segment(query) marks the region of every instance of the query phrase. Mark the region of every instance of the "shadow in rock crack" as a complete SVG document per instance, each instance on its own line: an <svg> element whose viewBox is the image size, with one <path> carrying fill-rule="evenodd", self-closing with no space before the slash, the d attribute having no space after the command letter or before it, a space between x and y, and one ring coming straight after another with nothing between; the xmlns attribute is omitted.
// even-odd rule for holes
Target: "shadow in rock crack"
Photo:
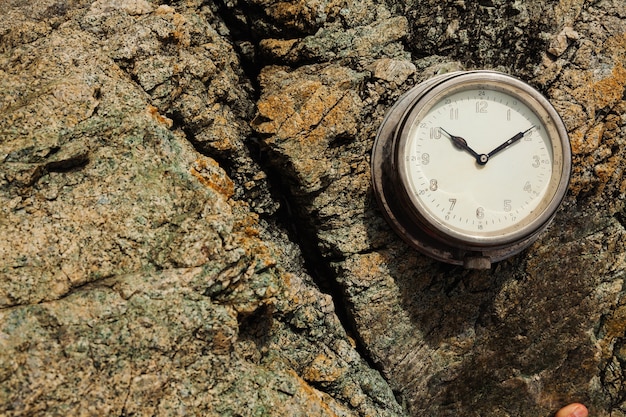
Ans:
<svg viewBox="0 0 626 417"><path fill-rule="evenodd" d="M244 140L248 155L267 177L266 183L272 200L279 203L277 209L271 212L266 218L288 233L288 237L299 249L302 255L305 272L310 276L321 291L331 296L336 314L344 329L357 343L357 350L362 358L375 370L376 365L369 357L359 342L358 334L347 310L347 306L343 299L342 291L335 278L335 273L321 252L313 225L305 212L306 202L300 201L292 194L293 184L289 183L291 176L286 174L288 162L273 152L257 138L251 136ZM247 3L239 8L231 8L222 0L217 0L213 7L230 31L229 35L241 61L241 66L247 77L252 83L257 100L260 93L258 77L262 69L266 64L263 55L258 53L258 42L261 38L253 33L260 28L256 27L266 20L262 9L254 7ZM226 159L217 157L221 165L225 166L230 175L236 179L236 171L233 163ZM265 36L275 32L275 28L265 27ZM296 33L287 34L280 31L280 37L294 37ZM186 131L189 137L194 136ZM207 150L200 149L204 154Z"/></svg>
<svg viewBox="0 0 626 417"><path fill-rule="evenodd" d="M379 364L371 359L368 350L364 347L355 323L349 309L349 304L346 300L341 286L336 279L336 272L332 267L328 259L322 253L311 217L306 212L307 204L304 200L311 197L295 196L292 191L293 184L290 183L290 176L286 174L285 163L281 157L262 145L261 141L253 140L248 142L248 147L255 160L263 169L267 176L273 198L280 203L279 208L270 219L286 232L288 237L299 249L302 255L304 270L312 279L322 293L330 295L333 302L335 313L343 328L351 339L355 341L357 351L362 359L366 361L371 368L381 371Z"/></svg>

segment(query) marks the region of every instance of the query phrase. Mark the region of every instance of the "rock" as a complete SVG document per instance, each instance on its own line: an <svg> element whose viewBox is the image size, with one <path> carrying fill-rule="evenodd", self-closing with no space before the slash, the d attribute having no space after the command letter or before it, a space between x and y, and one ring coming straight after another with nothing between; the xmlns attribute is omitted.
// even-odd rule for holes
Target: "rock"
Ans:
<svg viewBox="0 0 626 417"><path fill-rule="evenodd" d="M549 46L548 53L549 53L557 57L562 55L565 51L569 45L570 40L579 40L579 34L570 27L565 27L551 42Z"/></svg>
<svg viewBox="0 0 626 417"><path fill-rule="evenodd" d="M293 64L305 61L319 61L323 62L334 61L339 61L347 59L356 60L369 60L373 57L385 54L397 55L402 53L395 42L407 36L408 29L407 20L403 17L395 17L375 22L369 25L356 27L345 30L341 27L334 26L320 29L316 34L297 40L285 40L269 39L263 40L260 44L263 53L271 60L283 63Z"/></svg>
<svg viewBox="0 0 626 417"><path fill-rule="evenodd" d="M626 377L624 181L626 126L626 14L620 1L507 2L500 0L473 2L334 0L173 2L163 5L141 0L11 1L0 17L0 409L2 415L64 414L117 415L417 415L547 416L568 402L584 402L594 415L626 415ZM570 135L574 157L569 193L553 224L532 247L484 272L440 264L411 250L389 229L371 193L369 157L377 129L387 110L410 87L439 73L472 68L500 69L524 79L545 93L561 113Z"/></svg>
<svg viewBox="0 0 626 417"><path fill-rule="evenodd" d="M27 14L28 3L13 5L9 13L24 20L2 25L3 39L11 41L0 59L1 124L0 219L0 413L4 415L59 414L122 415L128 414L281 415L398 415L403 413L381 373L368 366L336 316L332 298L321 293L305 270L298 251L270 216L278 205L269 193L266 176L253 161L245 141L251 135L248 123L254 109L251 84L244 74L232 44L211 26L220 19L197 4L153 7L149 2L102 1L72 5L64 23L44 30L30 42L24 42L21 33L42 17Z"/></svg>
<svg viewBox="0 0 626 417"><path fill-rule="evenodd" d="M393 82L397 85L402 85L408 78L416 72L416 67L409 61L396 60L396 59L383 58L376 61L372 66L371 70L374 77L389 82Z"/></svg>
<svg viewBox="0 0 626 417"><path fill-rule="evenodd" d="M333 107L338 114L319 123L284 125L295 129L287 135L267 128L264 123L254 125L276 157L276 168L288 175L293 200L298 202L304 231L315 238L320 255L330 263L362 342L395 391L403 394L411 415L545 415L574 400L586 402L597 415L626 411L624 397L616 393L623 387L624 373L615 358L624 335L621 327L609 334L604 330L607 317L617 324L623 302L624 228L622 224L624 191L622 145L626 133L624 117L624 36L626 25L617 3L607 2L585 10L578 3L551 11L538 2L510 5L493 1L472 5L462 2L447 5L431 2L399 5L413 30L405 45L414 55L445 54L443 61L430 57L413 61L417 69L397 78L386 73L398 53L383 59L372 53L370 62L336 59L323 66L350 75L349 68L356 71L341 85L361 100L352 108ZM574 155L574 170L569 195L553 226L530 249L484 273L439 264L415 253L391 233L371 197L368 154L384 112L400 94L417 81L457 66L455 60L462 60L467 68L497 68L525 78L547 94L559 109L570 132ZM289 120L307 120L325 113L314 106L317 98L305 89L315 75L323 87L338 90L316 63L303 63L287 70L264 69L257 117L272 124L283 111L269 102L300 103ZM313 153L302 151L301 143L316 143ZM341 142L333 144L335 130L344 134ZM265 108L272 107L278 114L272 115ZM600 29L600 20L608 29Z"/></svg>

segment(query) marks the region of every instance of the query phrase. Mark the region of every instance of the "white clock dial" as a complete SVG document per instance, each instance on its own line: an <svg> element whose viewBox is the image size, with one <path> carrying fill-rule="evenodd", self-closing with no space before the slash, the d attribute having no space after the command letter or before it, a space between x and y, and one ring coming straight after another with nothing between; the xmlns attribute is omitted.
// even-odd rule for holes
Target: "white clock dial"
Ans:
<svg viewBox="0 0 626 417"><path fill-rule="evenodd" d="M435 100L410 127L404 148L405 176L411 197L432 221L434 225L461 239L469 237L475 240L498 240L529 223L539 207L547 203L543 198L553 182L553 156L552 145L544 124L526 104L504 92L490 88L466 88Z"/></svg>
<svg viewBox="0 0 626 417"><path fill-rule="evenodd" d="M557 112L545 97L526 83L504 74L491 71L469 71L439 75L418 85L401 97L387 114L378 132L372 153L372 176L374 193L388 222L401 237L418 250L438 260L471 268L488 268L491 263L517 253L532 243L551 221L566 193L571 169L571 150L565 127Z"/></svg>

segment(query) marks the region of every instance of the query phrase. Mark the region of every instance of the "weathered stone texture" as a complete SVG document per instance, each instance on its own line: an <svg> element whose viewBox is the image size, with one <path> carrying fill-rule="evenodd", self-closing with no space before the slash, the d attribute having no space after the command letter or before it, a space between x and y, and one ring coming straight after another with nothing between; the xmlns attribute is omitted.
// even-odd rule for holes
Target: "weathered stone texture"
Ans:
<svg viewBox="0 0 626 417"><path fill-rule="evenodd" d="M48 19L34 38L24 38L23 32L44 17L28 14L29 2L11 4L10 17L20 16L21 21L3 20L3 53L0 58L1 191L0 250L0 415L351 415L396 414L402 411L384 379L360 356L334 313L333 299L320 293L302 267L299 251L274 224L258 217L275 212L277 204L268 193L266 176L252 160L245 143L254 109L251 83L244 74L232 44L214 28L224 24L210 10L197 4L161 6L138 0L87 2L57 11L68 19L54 28Z"/></svg>
<svg viewBox="0 0 626 417"><path fill-rule="evenodd" d="M386 51L407 51L420 58L409 62L405 52L381 57L375 52L365 59L354 48L353 57L317 58L326 64L300 62L296 68L264 68L257 114L264 122L255 126L292 180L292 191L308 231L316 237L319 249L333 267L362 341L395 390L403 393L412 415L544 415L571 400L585 401L596 415L626 413L623 394L624 374L621 356L622 327L611 332L604 329L621 323L623 298L624 230L621 223L624 193L623 177L625 33L624 8L617 2L506 3L424 2L393 5L390 10L408 21L408 30L387 40ZM532 248L487 272L468 271L435 263L415 254L388 231L370 195L368 155L377 126L390 103L413 84L436 73L458 68L495 68L525 78L551 98L563 116L572 139L575 166L569 196L555 223ZM312 126L296 123L298 133L285 140L279 132L263 130L285 113L270 102L295 102L308 96L298 93L314 73L323 88L338 90L323 73L355 74L341 84L360 97L358 105ZM312 99L302 103L289 120L307 120ZM288 53L273 54L284 63L299 63L288 56L305 41L297 39ZM324 29L302 39L322 37ZM356 32L348 24L342 33ZM313 152L302 152L302 142ZM343 132L338 143L334 132Z"/></svg>
<svg viewBox="0 0 626 417"><path fill-rule="evenodd" d="M595 416L626 416L626 234L624 227L626 112L626 10L621 0L503 1L412 1L260 0L152 2L140 0L11 1L4 5L0 25L0 415L413 415L548 416L567 402L583 401ZM570 134L574 157L569 193L553 224L530 249L485 271L469 271L435 262L408 248L387 226L371 194L369 156L377 129L386 111L405 90L433 75L463 68L492 68L519 76L545 93L559 110Z"/></svg>

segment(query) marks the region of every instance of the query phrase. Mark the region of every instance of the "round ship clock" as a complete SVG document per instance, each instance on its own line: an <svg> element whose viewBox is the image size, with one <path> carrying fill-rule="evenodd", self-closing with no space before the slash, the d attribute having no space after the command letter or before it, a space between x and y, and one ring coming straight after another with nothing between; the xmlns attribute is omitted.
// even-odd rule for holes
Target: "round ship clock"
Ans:
<svg viewBox="0 0 626 417"><path fill-rule="evenodd" d="M373 189L383 213L394 230L406 241L421 252L438 260L471 268L489 268L492 263L511 256L529 246L548 225L554 216L567 191L571 169L571 150L565 126L555 109L543 95L523 81L502 73L491 71L469 71L443 74L419 84L400 98L387 114L378 132L372 154Z"/></svg>

